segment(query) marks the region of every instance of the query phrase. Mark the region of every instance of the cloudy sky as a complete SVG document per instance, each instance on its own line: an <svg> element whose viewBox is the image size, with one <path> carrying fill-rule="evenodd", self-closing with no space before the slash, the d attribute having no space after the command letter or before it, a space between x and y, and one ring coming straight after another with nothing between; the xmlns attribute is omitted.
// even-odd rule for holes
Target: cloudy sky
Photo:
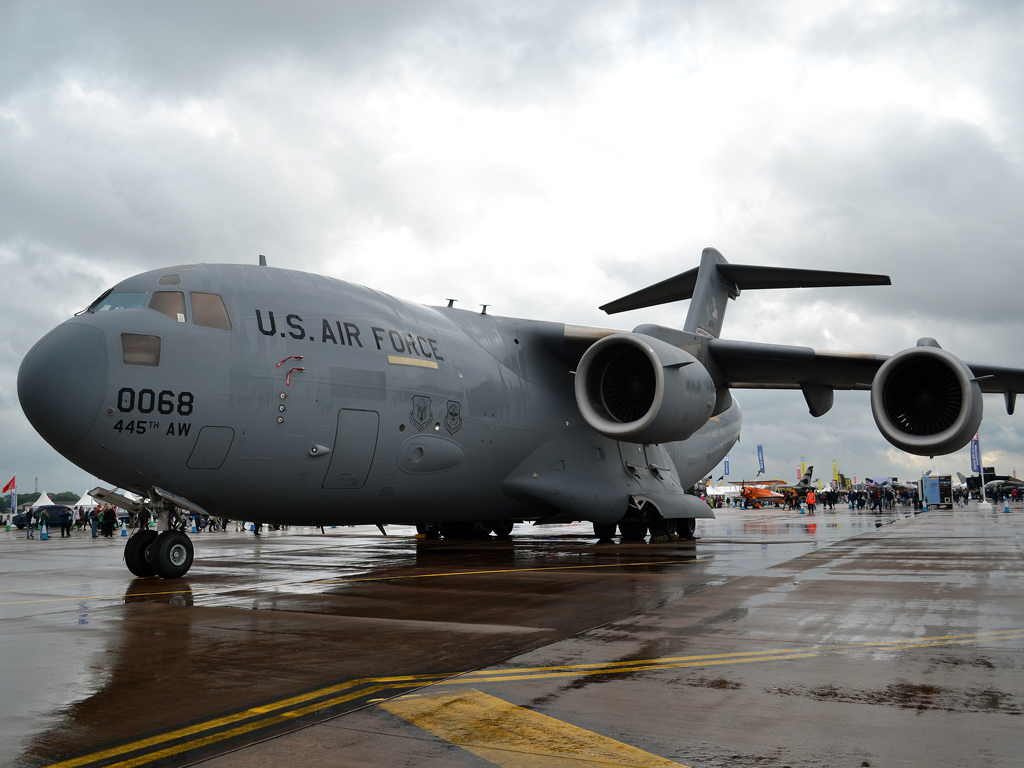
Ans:
<svg viewBox="0 0 1024 768"><path fill-rule="evenodd" d="M724 337L891 354L928 335L962 358L1024 367L1024 132L1024 11L1018 2L573 2L75 3L0 2L0 263L5 291L0 307L0 481L17 472L21 489L82 490L93 482L34 435L17 402L15 374L32 343L119 279L153 267L195 261L254 263L262 252L272 264L332 275L430 304L455 296L463 307L491 303L493 313L628 328L648 321L681 326L687 302L607 318L596 306L696 265L703 246L715 246L732 262L882 272L892 276L893 287L749 292L729 307ZM792 478L801 456L829 473L833 458L846 474L910 476L927 467L946 472L970 469L966 452L929 462L899 453L877 435L865 393L838 393L833 411L813 420L797 392L740 392L746 430L731 459L734 477L756 473L755 444L764 443L769 475ZM987 396L982 435L986 464L1024 473L1024 413L1008 418L998 396Z"/></svg>

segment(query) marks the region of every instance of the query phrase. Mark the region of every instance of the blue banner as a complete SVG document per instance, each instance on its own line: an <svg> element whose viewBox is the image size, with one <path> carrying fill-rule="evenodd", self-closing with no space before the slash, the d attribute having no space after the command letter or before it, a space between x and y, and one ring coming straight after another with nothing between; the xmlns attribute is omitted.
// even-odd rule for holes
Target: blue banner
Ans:
<svg viewBox="0 0 1024 768"><path fill-rule="evenodd" d="M980 443L977 433L971 441L971 467L973 472L981 473L981 464Z"/></svg>
<svg viewBox="0 0 1024 768"><path fill-rule="evenodd" d="M725 456L724 461L724 474L725 476L729 476L729 456Z"/></svg>
<svg viewBox="0 0 1024 768"><path fill-rule="evenodd" d="M763 449L762 445L758 444L757 447L757 451L759 466L759 473L764 475L765 471Z"/></svg>

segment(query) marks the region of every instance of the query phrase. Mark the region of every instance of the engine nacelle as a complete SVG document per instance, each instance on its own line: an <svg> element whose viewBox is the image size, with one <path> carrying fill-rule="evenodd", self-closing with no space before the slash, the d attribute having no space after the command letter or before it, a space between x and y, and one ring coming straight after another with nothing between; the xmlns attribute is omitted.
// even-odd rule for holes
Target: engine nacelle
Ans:
<svg viewBox="0 0 1024 768"><path fill-rule="evenodd" d="M878 429L890 443L908 453L931 456L949 454L966 446L977 431L982 420L983 406L980 388L969 368L955 356L937 347L919 346L898 353L887 360L879 369L872 384L871 397L872 412Z"/></svg>
<svg viewBox="0 0 1024 768"><path fill-rule="evenodd" d="M709 420L716 402L716 388L710 375L697 359L681 349L649 336L638 334L615 334L601 339L589 347L577 366L575 392L578 406L586 422L596 431L613 439L637 443L658 443L685 440Z"/></svg>

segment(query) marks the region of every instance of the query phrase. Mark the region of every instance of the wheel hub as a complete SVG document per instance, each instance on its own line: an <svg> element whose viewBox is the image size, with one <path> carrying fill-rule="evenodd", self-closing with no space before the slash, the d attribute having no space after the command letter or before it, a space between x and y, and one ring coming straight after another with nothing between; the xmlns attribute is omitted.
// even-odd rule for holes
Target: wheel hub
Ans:
<svg viewBox="0 0 1024 768"><path fill-rule="evenodd" d="M171 563L175 566L180 566L187 560L187 552L185 547L181 544L174 544L170 549L168 556Z"/></svg>

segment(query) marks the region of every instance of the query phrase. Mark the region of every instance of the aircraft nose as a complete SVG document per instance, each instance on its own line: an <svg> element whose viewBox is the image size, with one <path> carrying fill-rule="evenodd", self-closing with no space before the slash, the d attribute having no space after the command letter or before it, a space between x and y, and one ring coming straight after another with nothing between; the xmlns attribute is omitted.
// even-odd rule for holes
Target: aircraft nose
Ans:
<svg viewBox="0 0 1024 768"><path fill-rule="evenodd" d="M36 431L59 452L66 453L78 445L94 424L105 398L108 378L107 338L101 329L80 323L67 323L57 328L38 342L23 359L18 376L18 395L23 411Z"/></svg>

